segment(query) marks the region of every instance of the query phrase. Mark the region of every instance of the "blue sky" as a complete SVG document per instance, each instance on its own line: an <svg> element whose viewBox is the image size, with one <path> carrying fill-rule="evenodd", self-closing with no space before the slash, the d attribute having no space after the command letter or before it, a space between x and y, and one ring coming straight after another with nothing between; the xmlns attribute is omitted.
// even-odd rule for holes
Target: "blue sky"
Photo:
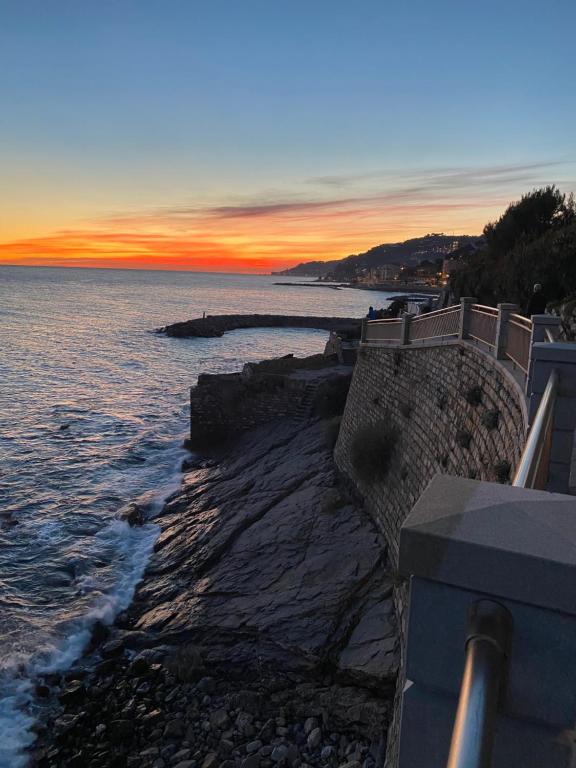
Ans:
<svg viewBox="0 0 576 768"><path fill-rule="evenodd" d="M477 200L477 219L441 216L436 229L477 225L488 212L539 183L557 182L563 190L574 189L576 150L575 49L576 3L560 0L546 2L384 2L215 0L178 2L171 0L0 2L0 159L7 183L1 194L0 238L4 243L79 227L85 229L128 213L143 226L149 211L182 206L195 208L333 199L336 190L361 197L392 194L456 172L452 199L444 192L443 200ZM395 227L384 209L382 235L407 227L401 218ZM489 179L472 177L471 170L493 169ZM342 249L351 248L350 238L343 237ZM378 235L372 224L366 237Z"/></svg>

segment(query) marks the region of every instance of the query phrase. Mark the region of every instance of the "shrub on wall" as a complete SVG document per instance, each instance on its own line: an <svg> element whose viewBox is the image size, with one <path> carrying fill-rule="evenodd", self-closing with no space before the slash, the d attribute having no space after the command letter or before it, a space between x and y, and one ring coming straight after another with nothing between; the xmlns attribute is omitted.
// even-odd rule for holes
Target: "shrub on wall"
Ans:
<svg viewBox="0 0 576 768"><path fill-rule="evenodd" d="M314 412L322 418L326 418L343 413L350 385L350 378L346 377L342 377L329 382L325 385L320 387L314 401Z"/></svg>
<svg viewBox="0 0 576 768"><path fill-rule="evenodd" d="M386 420L374 425L364 425L357 430L353 437L351 445L351 459L352 465L360 480L366 484L370 484L386 478L398 439L397 430Z"/></svg>
<svg viewBox="0 0 576 768"><path fill-rule="evenodd" d="M413 407L411 403L404 401L399 404L399 409L401 414L406 418L410 418L411 412L412 414Z"/></svg>
<svg viewBox="0 0 576 768"><path fill-rule="evenodd" d="M461 447L467 449L470 447L471 439L471 435L469 431L462 429L457 431L456 436L456 443Z"/></svg>
<svg viewBox="0 0 576 768"><path fill-rule="evenodd" d="M511 465L508 461L503 460L496 463L493 468L497 481L501 483L507 483L510 475Z"/></svg>
<svg viewBox="0 0 576 768"><path fill-rule="evenodd" d="M490 410L483 414L481 419L483 424L488 430L492 430L498 427L499 421L499 410Z"/></svg>
<svg viewBox="0 0 576 768"><path fill-rule="evenodd" d="M477 385L468 389L465 394L465 398L467 402L471 405L476 406L480 404L482 400L482 388Z"/></svg>

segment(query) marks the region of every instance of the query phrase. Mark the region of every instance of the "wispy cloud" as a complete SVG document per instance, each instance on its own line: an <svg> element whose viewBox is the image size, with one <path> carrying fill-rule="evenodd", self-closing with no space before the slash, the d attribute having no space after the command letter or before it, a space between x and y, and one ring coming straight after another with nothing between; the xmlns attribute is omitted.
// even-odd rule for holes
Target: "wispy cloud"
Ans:
<svg viewBox="0 0 576 768"><path fill-rule="evenodd" d="M285 193L267 192L251 198L227 200L215 205L185 204L128 212L114 212L76 230L62 230L43 238L29 238L0 244L0 263L60 263L90 266L140 266L173 269L235 270L260 271L290 265L302 260L336 258L365 249L378 243L396 241L434 231L441 231L471 234L479 233L486 222L497 217L508 203L533 187L552 182L573 164L564 160L519 164L392 171L314 178Z"/></svg>

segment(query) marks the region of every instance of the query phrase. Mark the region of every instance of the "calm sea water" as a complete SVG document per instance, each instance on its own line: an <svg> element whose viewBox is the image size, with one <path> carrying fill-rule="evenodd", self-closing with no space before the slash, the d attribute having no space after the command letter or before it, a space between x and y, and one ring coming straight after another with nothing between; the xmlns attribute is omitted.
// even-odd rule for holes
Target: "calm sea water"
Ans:
<svg viewBox="0 0 576 768"><path fill-rule="evenodd" d="M16 768L27 763L22 749L34 739L29 729L34 720L33 675L41 671L64 670L81 654L96 619L109 622L129 604L159 531L154 523L132 529L115 516L127 502L144 499L153 510L177 487L187 425L188 391L200 372L228 372L239 369L244 362L293 352L301 356L321 351L328 335L322 331L280 329L237 331L218 339L173 340L150 332L160 326L208 313L278 313L358 316L365 315L368 303L385 304L386 294L273 285L279 278L229 275L110 270L0 268L0 767Z"/></svg>

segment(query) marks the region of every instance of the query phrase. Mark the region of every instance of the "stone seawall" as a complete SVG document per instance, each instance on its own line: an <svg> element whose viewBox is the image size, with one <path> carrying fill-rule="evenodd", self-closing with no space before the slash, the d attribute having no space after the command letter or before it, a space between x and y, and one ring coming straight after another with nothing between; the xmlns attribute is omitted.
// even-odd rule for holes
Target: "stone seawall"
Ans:
<svg viewBox="0 0 576 768"><path fill-rule="evenodd" d="M480 351L468 345L451 344L443 346L412 348L362 348L355 369L335 453L337 465L358 487L389 546L391 565L397 565L399 531L402 522L433 476L440 473L485 480L506 482L512 474L523 448L526 430L525 413L520 389L500 365ZM384 480L366 485L361 480L353 462L353 443L358 430L365 425L378 425L385 423L397 427L398 441L394 449L389 472Z"/></svg>
<svg viewBox="0 0 576 768"><path fill-rule="evenodd" d="M257 328L306 328L324 330L341 330L360 333L361 319L357 318L327 317L252 314L250 315L209 315L203 318L199 318L177 323L158 329L158 331L172 337L182 338L189 337L220 337L227 332L240 329Z"/></svg>
<svg viewBox="0 0 576 768"><path fill-rule="evenodd" d="M343 407L352 368L340 365L336 355L320 354L306 358L285 357L261 362L245 364L242 373L232 374L200 375L196 387L192 388L190 399L190 437L192 448L196 444L207 448L206 440L219 441L281 418L305 419L315 410L320 409L320 415L330 415L322 412L323 399L333 396L334 387L343 392L339 408Z"/></svg>
<svg viewBox="0 0 576 768"><path fill-rule="evenodd" d="M513 377L492 358L468 344L453 343L434 347L360 348L335 451L336 466L349 478L364 497L366 507L388 544L388 563L393 570L397 568L400 526L434 475L442 473L482 480L508 482L523 450L527 427L524 397ZM386 477L376 482L363 482L361 468L354 459L358 442L362 440L363 428L370 426L395 428L397 436ZM403 684L403 666L402 662L397 687L394 723L389 729L386 767L395 768L399 725L399 697ZM407 585L398 581L395 592L400 644L403 649L406 623Z"/></svg>

